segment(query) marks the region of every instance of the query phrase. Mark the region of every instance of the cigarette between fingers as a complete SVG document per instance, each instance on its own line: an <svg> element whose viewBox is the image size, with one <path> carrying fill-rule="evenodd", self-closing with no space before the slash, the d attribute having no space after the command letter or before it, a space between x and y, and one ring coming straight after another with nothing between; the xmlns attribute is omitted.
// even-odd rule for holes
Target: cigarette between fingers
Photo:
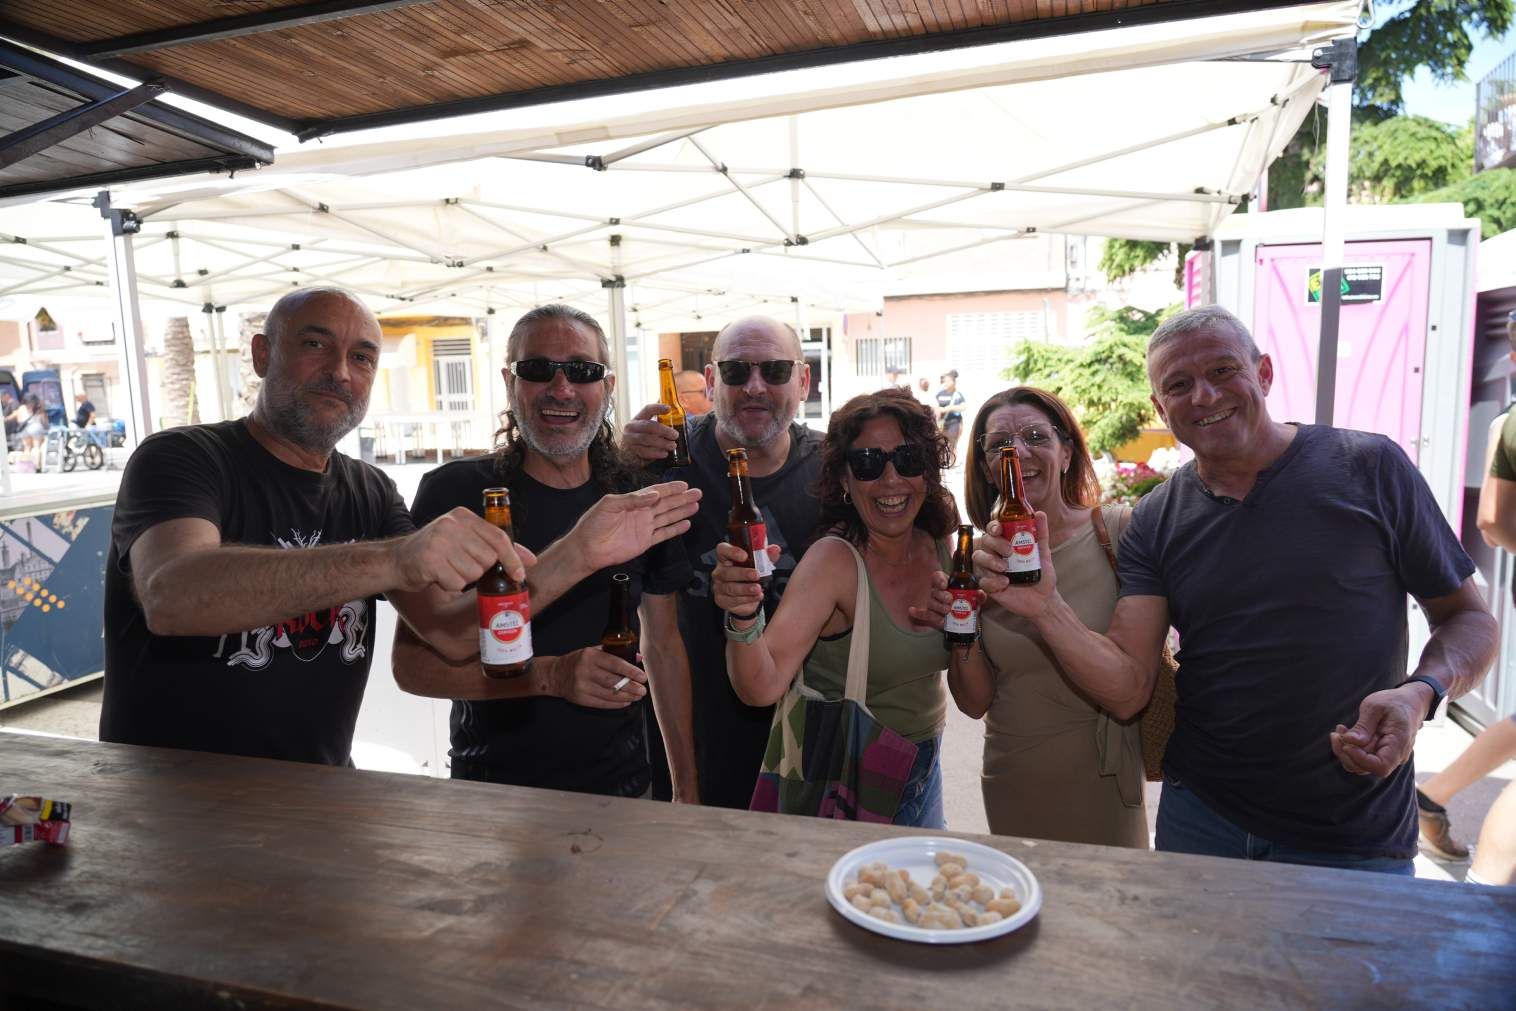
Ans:
<svg viewBox="0 0 1516 1011"><path fill-rule="evenodd" d="M630 680L629 676L622 676L613 686L613 691L620 692L629 684Z"/></svg>

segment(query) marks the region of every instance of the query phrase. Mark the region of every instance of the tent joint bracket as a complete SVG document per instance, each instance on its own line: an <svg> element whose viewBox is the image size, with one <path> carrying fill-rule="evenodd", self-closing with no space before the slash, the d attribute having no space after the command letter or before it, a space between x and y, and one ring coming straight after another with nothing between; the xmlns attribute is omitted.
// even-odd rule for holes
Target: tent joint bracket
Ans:
<svg viewBox="0 0 1516 1011"><path fill-rule="evenodd" d="M1353 83L1358 75L1357 42L1355 38L1349 37L1336 40L1329 45L1313 50L1311 60L1312 68L1329 71L1330 84Z"/></svg>

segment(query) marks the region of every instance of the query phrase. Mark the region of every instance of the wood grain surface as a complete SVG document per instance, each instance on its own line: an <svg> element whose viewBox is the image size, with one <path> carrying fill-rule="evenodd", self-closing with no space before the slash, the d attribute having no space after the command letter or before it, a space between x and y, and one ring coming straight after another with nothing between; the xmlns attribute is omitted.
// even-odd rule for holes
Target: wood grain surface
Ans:
<svg viewBox="0 0 1516 1011"><path fill-rule="evenodd" d="M886 939L852 926L827 905L822 886L832 862L857 845L906 830L155 749L0 735L0 792L38 793L74 803L69 847L16 846L0 849L0 1007L41 998L66 1006L130 1008L776 1007L1446 1007L1511 1008L1516 990L1516 890L987 836L972 837L1025 861L1045 888L1044 908L1034 923L1011 935L975 945L931 947Z"/></svg>

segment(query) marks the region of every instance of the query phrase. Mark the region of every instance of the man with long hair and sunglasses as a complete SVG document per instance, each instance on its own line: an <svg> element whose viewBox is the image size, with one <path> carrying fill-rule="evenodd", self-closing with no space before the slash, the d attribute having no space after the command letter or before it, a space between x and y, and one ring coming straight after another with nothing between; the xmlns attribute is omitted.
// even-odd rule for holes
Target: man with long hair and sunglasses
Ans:
<svg viewBox="0 0 1516 1011"><path fill-rule="evenodd" d="M754 500L766 524L768 542L782 549L762 607L771 613L820 521L820 506L813 489L819 470L822 435L795 421L812 381L796 332L784 323L768 317L751 317L732 322L717 335L705 376L714 393L714 413L687 423L692 464L671 473L704 492L700 507L681 543L695 577L678 594L679 624L693 677L695 751L701 801L706 804L734 808L748 808L769 732L773 706L748 706L737 696L727 676L722 610L712 600L711 574L716 565L716 545L724 541L731 503L725 452L736 447L746 449ZM624 446L632 454L654 467L669 454L677 433L655 420L666 405L647 405L625 429Z"/></svg>
<svg viewBox="0 0 1516 1011"><path fill-rule="evenodd" d="M651 796L692 802L696 797L690 730L688 677L672 594L689 582L689 570L677 545L700 496L679 481L642 489L644 474L617 447L609 419L615 377L605 365L611 355L604 332L592 316L566 305L550 304L526 312L510 332L504 376L510 409L493 454L446 463L424 477L411 511L420 522L459 506L480 510L484 488L503 486L510 491L515 540L538 555L529 575L534 663L523 677L501 680L482 678L477 655L450 658L435 651L404 625L398 629L392 663L398 685L415 694L452 699L451 752L453 778L623 796ZM613 574L625 572L631 579L631 605L639 617L645 672L598 647L608 614ZM449 607L448 599L438 594L436 606Z"/></svg>

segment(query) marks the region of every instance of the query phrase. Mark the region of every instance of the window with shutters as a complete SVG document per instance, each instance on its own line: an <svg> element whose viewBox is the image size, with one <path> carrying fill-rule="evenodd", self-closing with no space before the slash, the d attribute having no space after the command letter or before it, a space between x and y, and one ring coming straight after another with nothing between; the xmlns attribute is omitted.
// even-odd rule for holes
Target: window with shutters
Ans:
<svg viewBox="0 0 1516 1011"><path fill-rule="evenodd" d="M912 337L895 337L891 338L860 338L856 343L856 375L862 377L877 377L893 369L903 373L911 371L912 353Z"/></svg>
<svg viewBox="0 0 1516 1011"><path fill-rule="evenodd" d="M948 314L946 318L947 353L949 366L958 370L962 376L998 377L1008 364L1011 349L1023 340L1040 340L1045 338L1044 317L1042 311L1007 311L1001 312Z"/></svg>

